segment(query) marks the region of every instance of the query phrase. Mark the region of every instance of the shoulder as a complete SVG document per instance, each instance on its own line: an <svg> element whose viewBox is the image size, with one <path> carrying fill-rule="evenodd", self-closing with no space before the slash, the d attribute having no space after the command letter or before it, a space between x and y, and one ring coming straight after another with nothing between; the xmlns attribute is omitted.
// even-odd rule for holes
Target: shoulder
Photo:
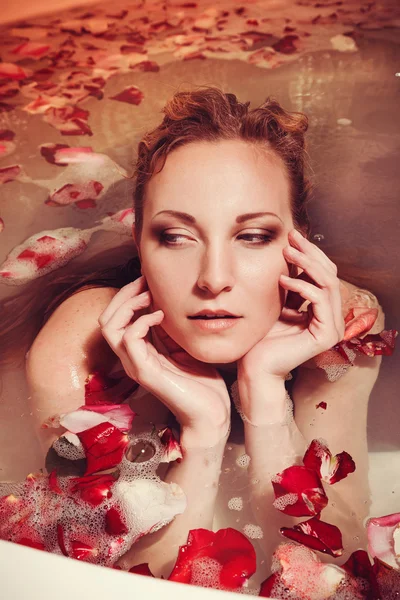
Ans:
<svg viewBox="0 0 400 600"><path fill-rule="evenodd" d="M99 317L119 290L112 287L96 287L80 290L66 299L57 307L36 337L27 355L27 367L50 360L64 359L65 363L72 360L81 360L88 359L90 364L96 354L100 363L103 359L109 359L111 350L102 336L98 321Z"/></svg>

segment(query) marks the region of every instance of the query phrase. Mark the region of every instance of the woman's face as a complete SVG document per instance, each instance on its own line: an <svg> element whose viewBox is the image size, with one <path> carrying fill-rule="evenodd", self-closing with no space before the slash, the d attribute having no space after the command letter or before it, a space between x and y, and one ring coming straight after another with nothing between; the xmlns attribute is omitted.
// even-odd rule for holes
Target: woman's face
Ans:
<svg viewBox="0 0 400 600"><path fill-rule="evenodd" d="M288 243L288 232L294 227L289 202L289 188L284 169L278 158L269 156L261 149L240 140L224 140L216 143L196 142L180 147L168 156L163 170L152 177L148 185L143 217L143 226L139 250L143 275L146 279L153 299L151 310L162 309L165 314L162 326L171 338L198 360L217 365L231 363L239 359L267 334L279 317L285 298L285 292L278 284L280 273L289 274L289 267L281 251ZM229 321L234 325L226 329L205 329L200 324L205 322L188 318L205 309L231 313L240 317Z"/></svg>

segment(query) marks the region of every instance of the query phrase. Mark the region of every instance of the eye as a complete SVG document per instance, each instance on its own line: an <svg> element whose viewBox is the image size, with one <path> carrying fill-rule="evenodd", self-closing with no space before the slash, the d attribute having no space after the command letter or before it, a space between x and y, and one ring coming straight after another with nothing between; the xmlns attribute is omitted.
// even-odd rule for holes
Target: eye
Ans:
<svg viewBox="0 0 400 600"><path fill-rule="evenodd" d="M238 236L238 239L242 239L252 245L265 245L269 243L274 239L275 235L272 234L248 233L246 234L242 234ZM180 246L184 244L185 240L189 239L188 237L181 234L176 234L172 233L162 232L160 235L160 239L161 243L167 246Z"/></svg>
<svg viewBox="0 0 400 600"><path fill-rule="evenodd" d="M269 243L273 240L274 236L265 234L247 233L249 234L242 234L238 237L241 239L246 239L244 240L249 241L254 245L261 245Z"/></svg>
<svg viewBox="0 0 400 600"><path fill-rule="evenodd" d="M180 238L185 239L188 237L179 234L175 234L163 232L160 235L160 241L165 245L173 246L177 246L182 245L183 242L177 242L177 237L178 239Z"/></svg>

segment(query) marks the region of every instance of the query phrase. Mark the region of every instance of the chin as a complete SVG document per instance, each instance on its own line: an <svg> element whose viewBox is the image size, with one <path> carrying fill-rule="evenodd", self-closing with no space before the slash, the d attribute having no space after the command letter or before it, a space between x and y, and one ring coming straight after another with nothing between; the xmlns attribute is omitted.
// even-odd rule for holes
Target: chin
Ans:
<svg viewBox="0 0 400 600"><path fill-rule="evenodd" d="M210 364L219 364L223 365L233 363L240 359L246 352L245 350L224 348L226 349L210 348L205 349L190 347L185 350L192 356L202 362Z"/></svg>

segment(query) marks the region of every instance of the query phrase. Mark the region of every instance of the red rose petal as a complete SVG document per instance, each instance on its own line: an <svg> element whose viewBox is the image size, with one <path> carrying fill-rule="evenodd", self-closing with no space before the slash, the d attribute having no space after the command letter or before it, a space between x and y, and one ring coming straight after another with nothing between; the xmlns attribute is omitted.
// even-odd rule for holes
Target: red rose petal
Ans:
<svg viewBox="0 0 400 600"><path fill-rule="evenodd" d="M114 476L110 474L103 475L92 475L71 479L71 485L72 483L71 492L79 492L82 500L94 506L98 506L100 504L106 499L112 497L111 487L115 482L116 480Z"/></svg>
<svg viewBox="0 0 400 600"><path fill-rule="evenodd" d="M166 427L158 432L158 434L162 443L165 447L165 452L159 462L171 462L176 460L180 461L183 457L180 445L175 438L172 431L170 427Z"/></svg>
<svg viewBox="0 0 400 600"><path fill-rule="evenodd" d="M85 543L79 541L71 541L71 556L76 559L81 560L87 560L88 558L92 558L97 556L98 552L95 548Z"/></svg>
<svg viewBox="0 0 400 600"><path fill-rule="evenodd" d="M297 35L287 35L282 38L271 46L278 52L286 54L291 54L296 52L297 48L293 41L300 39Z"/></svg>
<svg viewBox="0 0 400 600"><path fill-rule="evenodd" d="M369 590L366 595L365 600L379 600L380 596L378 582L369 558L367 552L363 550L358 550L353 552L342 568L353 577L365 579L369 584Z"/></svg>
<svg viewBox="0 0 400 600"><path fill-rule="evenodd" d="M125 534L129 532L129 528L127 526L123 521L119 511L114 506L107 511L105 518L106 522L105 527L105 531L111 535L121 535Z"/></svg>
<svg viewBox="0 0 400 600"><path fill-rule="evenodd" d="M371 357L378 355L384 355L388 356L392 355L395 347L395 340L398 334L398 330L384 330L378 334L374 334L368 335L361 339L353 338L345 343L350 347L361 353Z"/></svg>
<svg viewBox="0 0 400 600"><path fill-rule="evenodd" d="M193 561L205 557L212 558L218 561L222 567L220 574L220 585L230 589L236 589L241 587L256 570L256 556L254 548L248 539L240 532L232 528L228 528L214 532L204 529L190 530L186 545L180 547L176 563L168 579L184 583L191 583Z"/></svg>
<svg viewBox="0 0 400 600"><path fill-rule="evenodd" d="M333 484L345 478L349 474L355 471L356 467L352 458L348 453L343 451L333 457L327 446L323 440L314 439L310 444L303 458L304 465L310 469L314 469L318 474L322 481Z"/></svg>
<svg viewBox="0 0 400 600"><path fill-rule="evenodd" d="M96 371L88 375L85 382L85 405L121 404L138 386L138 383L133 380L126 375L125 370L120 373L115 373L112 377L107 375L102 371Z"/></svg>
<svg viewBox="0 0 400 600"><path fill-rule="evenodd" d="M18 165L14 165L8 167L0 168L0 184L3 184L14 181L21 173L22 171L20 166Z"/></svg>
<svg viewBox="0 0 400 600"><path fill-rule="evenodd" d="M59 546L61 551L64 556L68 556L68 552L67 552L65 544L64 531L62 526L59 522L59 524L57 524L57 538Z"/></svg>
<svg viewBox="0 0 400 600"><path fill-rule="evenodd" d="M111 99L131 104L138 105L142 102L144 95L140 89L135 86L129 86L122 91L118 94L109 98Z"/></svg>
<svg viewBox="0 0 400 600"><path fill-rule="evenodd" d="M136 565L130 569L129 568L129 573L134 573L146 576L154 577L149 568L148 563L143 563Z"/></svg>
<svg viewBox="0 0 400 600"><path fill-rule="evenodd" d="M49 487L51 491L57 494L62 495L63 493L62 489L59 487L57 479L57 473L55 468L49 475L48 479L49 483Z"/></svg>
<svg viewBox="0 0 400 600"><path fill-rule="evenodd" d="M84 448L87 461L87 467L85 473L87 475L114 467L121 462L123 456L128 442L128 436L122 433L113 425L107 422L100 423L96 426L77 434Z"/></svg>
<svg viewBox="0 0 400 600"><path fill-rule="evenodd" d="M45 550L45 546L44 543L32 540L25 537L18 540L14 540L15 543L26 546L41 550Z"/></svg>
<svg viewBox="0 0 400 600"><path fill-rule="evenodd" d="M327 504L328 499L322 487L322 484L315 470L300 466L292 466L277 474L272 480L275 496L274 507L286 514L293 516L314 516L320 513Z"/></svg>
<svg viewBox="0 0 400 600"><path fill-rule="evenodd" d="M52 206L65 206L74 203L81 203L81 208L85 206L84 202L94 206L96 205L95 199L103 189L103 186L100 182L92 180L81 184L67 184L57 190L46 200L45 204Z"/></svg>
<svg viewBox="0 0 400 600"><path fill-rule="evenodd" d="M335 557L341 556L343 552L342 537L340 530L336 526L322 521L314 517L302 523L297 524L292 528L283 527L279 530L284 536L300 543L310 548Z"/></svg>
<svg viewBox="0 0 400 600"><path fill-rule="evenodd" d="M274 573L263 582L262 582L260 590L259 597L262 597L271 598L271 593L276 590L272 589L280 582L280 577L279 573Z"/></svg>
<svg viewBox="0 0 400 600"><path fill-rule="evenodd" d="M317 406L316 404L316 408L320 408L324 410L328 409L327 408L327 403L323 401L321 401Z"/></svg>

